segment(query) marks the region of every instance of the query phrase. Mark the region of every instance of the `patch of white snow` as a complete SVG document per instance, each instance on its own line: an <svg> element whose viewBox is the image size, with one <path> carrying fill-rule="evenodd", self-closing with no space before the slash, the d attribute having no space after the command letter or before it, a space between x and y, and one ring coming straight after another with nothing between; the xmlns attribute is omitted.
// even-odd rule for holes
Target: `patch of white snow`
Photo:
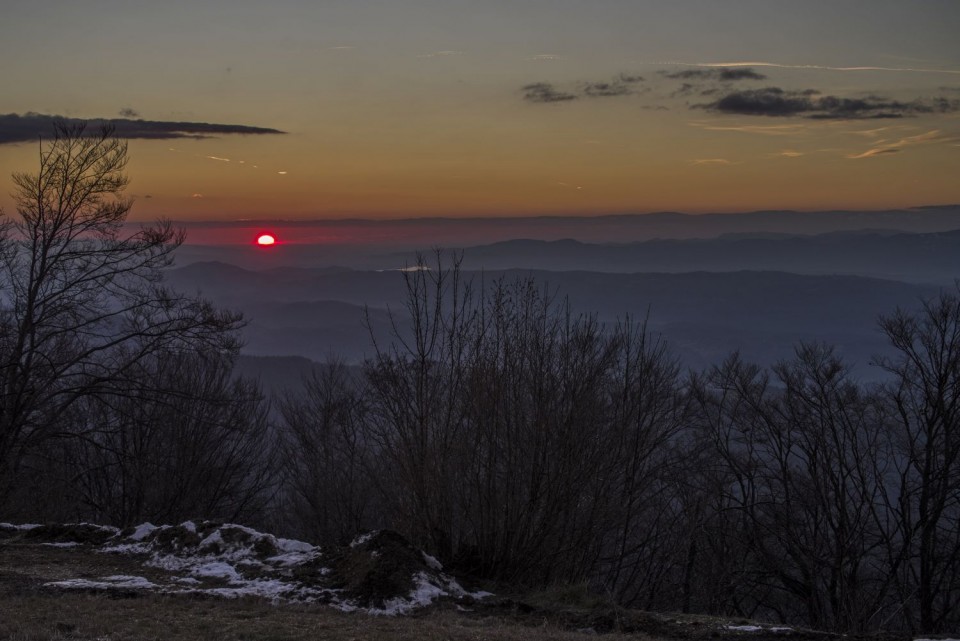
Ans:
<svg viewBox="0 0 960 641"><path fill-rule="evenodd" d="M44 586L57 587L67 589L97 589L106 590L119 588L136 589L151 589L159 586L142 577L126 575L114 575L112 576L102 577L98 580L76 579L45 583Z"/></svg>
<svg viewBox="0 0 960 641"><path fill-rule="evenodd" d="M237 581L241 579L240 575L233 566L221 561L214 561L197 565L189 569L190 574L198 577L223 578L232 581Z"/></svg>
<svg viewBox="0 0 960 641"><path fill-rule="evenodd" d="M135 541L141 541L159 528L148 522L145 523L138 525L133 533L128 538Z"/></svg>
<svg viewBox="0 0 960 641"><path fill-rule="evenodd" d="M352 540L350 544L350 548L355 548L366 543L372 539L378 532L374 531L359 535Z"/></svg>

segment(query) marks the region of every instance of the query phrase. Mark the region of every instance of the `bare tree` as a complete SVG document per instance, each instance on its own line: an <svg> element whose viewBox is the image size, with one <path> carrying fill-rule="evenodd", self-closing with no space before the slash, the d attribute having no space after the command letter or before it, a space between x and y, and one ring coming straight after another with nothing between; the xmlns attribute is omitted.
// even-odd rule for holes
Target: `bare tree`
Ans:
<svg viewBox="0 0 960 641"><path fill-rule="evenodd" d="M129 376L137 364L150 355L163 351L210 349L223 352L235 349L239 316L214 309L202 299L175 294L162 285L162 270L170 264L172 252L183 242L184 235L165 221L127 234L122 227L133 203L121 196L126 186L127 145L105 129L93 133L81 127L58 126L53 140L40 146L39 172L13 174L17 217L6 221L0 261L0 425L0 498L9 488L18 463L29 449L55 435L68 432L61 421L78 402L108 388L115 390L127 381L133 388L140 384Z"/></svg>
<svg viewBox="0 0 960 641"><path fill-rule="evenodd" d="M132 375L144 383L136 391L123 384L113 394L109 391L84 399L70 422L77 435L74 439L57 439L58 458L46 476L65 472L69 488L64 497L77 505L82 518L124 526L145 522L172 523L195 517L252 523L260 517L274 490L276 444L267 419L267 405L256 383L234 377L232 359L216 353L163 353L143 358Z"/></svg>
<svg viewBox="0 0 960 641"><path fill-rule="evenodd" d="M359 532L380 526L383 520L379 513L372 471L376 453L367 436L368 411L361 380L341 361L330 361L304 378L301 391L287 393L280 401L284 466L282 470L284 485L283 499L287 504L291 524L297 535L326 544L345 544Z"/></svg>
<svg viewBox="0 0 960 641"><path fill-rule="evenodd" d="M436 251L433 263L420 256L414 266L403 274L407 297L405 303L411 322L411 331L402 330L395 320L392 344L377 347L376 357L365 368L372 409L369 433L372 445L378 450L384 474L380 475L382 494L393 499L387 503L395 526L444 558L450 558L459 527L454 498L464 423L462 399L468 394L466 372L470 335L478 314L471 284L463 279L458 258L454 257L452 266L446 266L442 252Z"/></svg>
<svg viewBox="0 0 960 641"><path fill-rule="evenodd" d="M727 531L721 536L742 538L748 543L747 572L734 590L742 595L739 603L754 602L755 612L831 630L862 631L880 627L879 610L890 582L880 550L883 537L873 517L882 502L878 462L884 452L884 419L875 400L847 378L846 368L829 347L814 344L798 346L796 359L775 365L772 375L733 358L697 384L703 424L711 436L725 484L721 505L739 515L739 531Z"/></svg>
<svg viewBox="0 0 960 641"><path fill-rule="evenodd" d="M929 633L954 629L960 622L960 441L960 287L959 283L955 290L926 301L918 313L910 313L900 310L881 319L880 326L897 352L895 357L883 359L879 363L895 377L887 389L894 418L891 435L894 453L888 473L886 502L891 518L887 519L891 572L897 579L907 620L921 632Z"/></svg>

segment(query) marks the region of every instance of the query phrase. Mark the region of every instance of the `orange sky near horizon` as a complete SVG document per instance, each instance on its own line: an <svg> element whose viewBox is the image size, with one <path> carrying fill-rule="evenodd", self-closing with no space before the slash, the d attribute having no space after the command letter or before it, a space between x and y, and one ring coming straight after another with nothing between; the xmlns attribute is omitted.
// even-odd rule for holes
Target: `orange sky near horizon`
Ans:
<svg viewBox="0 0 960 641"><path fill-rule="evenodd" d="M694 213L763 210L884 209L960 202L960 43L960 4L933 0L920 9L897 3L756 0L661 2L534 0L527 4L418 1L314 4L289 0L271 8L251 2L155 5L95 0L81 8L60 7L51 1L16 8L0 29L0 81L7 91L0 113L40 113L82 118L133 118L275 127L285 134L130 141L132 220L210 220L565 215L674 211ZM12 214L10 172L35 170L36 143L5 144L0 131L0 207ZM21 51L40 40L50 45L34 57Z"/></svg>

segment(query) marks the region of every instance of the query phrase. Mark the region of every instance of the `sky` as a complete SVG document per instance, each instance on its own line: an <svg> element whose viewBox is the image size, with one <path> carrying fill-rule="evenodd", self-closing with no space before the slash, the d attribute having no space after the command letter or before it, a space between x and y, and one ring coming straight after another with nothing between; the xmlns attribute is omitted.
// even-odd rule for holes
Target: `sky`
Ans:
<svg viewBox="0 0 960 641"><path fill-rule="evenodd" d="M589 0L346 0L169 2L11 0L5 6L0 34L0 207L12 213L10 172L35 170L38 132L49 129L49 117L121 119L116 131L130 135L129 194L135 197L132 219L212 220L607 214L650 211L717 212L769 209L878 209L960 203L960 3L955 0L894 1L884 0Z"/></svg>

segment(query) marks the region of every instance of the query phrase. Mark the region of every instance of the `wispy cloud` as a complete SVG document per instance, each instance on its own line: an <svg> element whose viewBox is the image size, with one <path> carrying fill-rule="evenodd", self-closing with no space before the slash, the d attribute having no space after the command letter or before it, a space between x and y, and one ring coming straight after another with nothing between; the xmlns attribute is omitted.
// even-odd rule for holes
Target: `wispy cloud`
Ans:
<svg viewBox="0 0 960 641"><path fill-rule="evenodd" d="M691 164L696 165L727 165L738 164L731 161L727 159L721 158L708 158L704 159L694 159L690 161Z"/></svg>
<svg viewBox="0 0 960 641"><path fill-rule="evenodd" d="M612 82L597 82L587 83L583 86L582 93L589 97L613 97L629 95L635 92L627 83L620 81Z"/></svg>
<svg viewBox="0 0 960 641"><path fill-rule="evenodd" d="M123 118L131 119L134 118L139 118L140 115L138 111L130 107L124 107L119 110L118 114Z"/></svg>
<svg viewBox="0 0 960 641"><path fill-rule="evenodd" d="M756 134L770 136L787 136L801 134L811 126L804 124L751 125L721 125L700 121L694 121L687 124L692 126L711 131L724 131Z"/></svg>
<svg viewBox="0 0 960 641"><path fill-rule="evenodd" d="M863 130L859 130L844 132L853 135L871 138L875 138L879 137L887 132L897 129L904 129L904 127L888 127L882 127Z"/></svg>
<svg viewBox="0 0 960 641"><path fill-rule="evenodd" d="M430 58L445 57L458 56L463 55L463 51L449 50L442 50L416 56L419 58Z"/></svg>
<svg viewBox="0 0 960 641"><path fill-rule="evenodd" d="M900 152L900 149L896 148L875 148L877 149L872 149L859 154L852 154L845 156L849 159L861 159L890 154L895 154Z"/></svg>
<svg viewBox="0 0 960 641"><path fill-rule="evenodd" d="M524 99L533 102L545 103L569 101L579 98L605 98L626 96L647 91L639 86L645 79L641 76L622 73L609 80L584 82L568 89L559 89L551 83L541 82L529 84L522 87Z"/></svg>
<svg viewBox="0 0 960 641"><path fill-rule="evenodd" d="M126 118L114 119L81 119L33 113L21 115L12 113L0 116L0 144L5 144L35 141L41 136L48 137L54 133L56 123L63 123L67 125L87 124L87 132L94 134L103 126L112 127L116 136L131 139L172 139L185 138L202 139L220 135L239 134L261 135L266 134L284 134L285 132L275 129L242 125L211 123L132 120Z"/></svg>
<svg viewBox="0 0 960 641"><path fill-rule="evenodd" d="M905 148L918 145L953 143L959 140L953 136L944 135L941 130L931 130L926 132L912 136L903 137L897 140L889 141L880 141L872 148L860 153L853 153L846 156L849 159L861 159L874 157L878 156L898 153Z"/></svg>

